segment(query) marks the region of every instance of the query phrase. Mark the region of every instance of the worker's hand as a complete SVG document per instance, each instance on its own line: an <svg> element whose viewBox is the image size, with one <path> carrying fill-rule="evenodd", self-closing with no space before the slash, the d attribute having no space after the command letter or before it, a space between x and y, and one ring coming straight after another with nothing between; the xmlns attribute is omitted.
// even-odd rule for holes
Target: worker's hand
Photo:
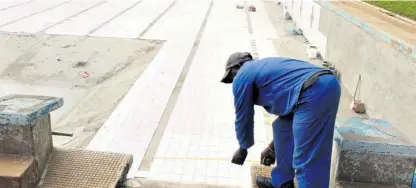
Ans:
<svg viewBox="0 0 416 188"><path fill-rule="evenodd" d="M231 162L238 165L243 165L245 160L247 156L247 149L245 149L239 148L235 153L233 157Z"/></svg>
<svg viewBox="0 0 416 188"><path fill-rule="evenodd" d="M267 148L265 148L261 154L261 164L266 166L270 166L274 164L276 159L275 158L275 154L273 141L271 142Z"/></svg>

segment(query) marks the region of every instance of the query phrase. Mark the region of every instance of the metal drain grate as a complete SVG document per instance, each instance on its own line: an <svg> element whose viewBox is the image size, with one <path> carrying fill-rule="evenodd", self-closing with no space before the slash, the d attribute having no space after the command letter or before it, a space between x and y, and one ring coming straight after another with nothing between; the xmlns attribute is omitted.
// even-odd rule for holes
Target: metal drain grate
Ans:
<svg viewBox="0 0 416 188"><path fill-rule="evenodd" d="M112 188L116 187L120 180L125 177L132 163L132 156L119 154L98 152L78 150L64 150L54 149L48 164L45 178L39 188Z"/></svg>
<svg viewBox="0 0 416 188"><path fill-rule="evenodd" d="M258 188L256 184L256 178L257 176L261 176L270 177L273 167L268 167L261 165L257 164L253 164L251 168L252 187L253 188ZM298 186L296 180L295 181L295 187L297 188Z"/></svg>

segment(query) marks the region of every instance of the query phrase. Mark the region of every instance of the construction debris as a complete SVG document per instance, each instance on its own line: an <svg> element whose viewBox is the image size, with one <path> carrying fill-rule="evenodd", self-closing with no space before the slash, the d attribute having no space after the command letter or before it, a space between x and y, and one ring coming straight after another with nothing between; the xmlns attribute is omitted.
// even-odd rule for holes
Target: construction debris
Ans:
<svg viewBox="0 0 416 188"><path fill-rule="evenodd" d="M319 52L316 46L311 45L307 45L306 49L306 53L309 59L316 59L318 56Z"/></svg>
<svg viewBox="0 0 416 188"><path fill-rule="evenodd" d="M249 8L249 11L254 12L256 12L256 7L253 5L252 4Z"/></svg>
<svg viewBox="0 0 416 188"><path fill-rule="evenodd" d="M297 27L289 29L287 31L288 34L293 35L302 35L303 34L301 29L299 28L295 28Z"/></svg>

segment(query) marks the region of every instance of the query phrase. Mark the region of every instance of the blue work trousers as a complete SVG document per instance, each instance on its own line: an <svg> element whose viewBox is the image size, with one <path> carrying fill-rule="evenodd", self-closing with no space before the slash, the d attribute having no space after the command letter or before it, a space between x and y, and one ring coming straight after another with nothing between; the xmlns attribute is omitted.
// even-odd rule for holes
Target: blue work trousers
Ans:
<svg viewBox="0 0 416 188"><path fill-rule="evenodd" d="M284 183L296 177L300 188L329 188L331 157L335 121L341 93L340 83L335 76L329 74L327 75L321 75L317 81L311 86L303 91L298 100L298 104L293 114L288 116L278 117L273 123L273 133L277 167L273 169L271 174L274 187L278 188Z"/></svg>

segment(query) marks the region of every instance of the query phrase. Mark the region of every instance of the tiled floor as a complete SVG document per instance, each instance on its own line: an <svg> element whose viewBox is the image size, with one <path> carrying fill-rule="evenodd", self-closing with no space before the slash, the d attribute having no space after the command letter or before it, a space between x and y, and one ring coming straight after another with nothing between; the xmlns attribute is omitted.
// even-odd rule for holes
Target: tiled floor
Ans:
<svg viewBox="0 0 416 188"><path fill-rule="evenodd" d="M238 145L235 137L234 124L234 114L231 86L218 83L224 71L224 63L231 53L237 51L251 51L245 11L229 7L234 7L237 1L215 1L201 40L178 100L164 134L148 178L185 182L240 186L249 186L249 163L242 167L237 166L230 163L231 158ZM249 152L247 163L258 162L261 150L268 144L263 123L263 117L260 109L256 109L256 123L255 130L256 144ZM255 38L267 37L256 33ZM269 52L259 51L260 56ZM263 49L265 42L259 46Z"/></svg>
<svg viewBox="0 0 416 188"><path fill-rule="evenodd" d="M258 163L261 151L267 144L267 136L264 128L262 110L256 108L255 127L256 146L250 149L246 166L237 166L230 163L231 157L238 146L233 125L234 115L231 86L219 83L224 70L224 63L231 53L237 51L252 51L254 41L260 56L276 55L270 39L275 37L273 28L260 0L253 0L245 3L257 5L257 12L247 14L245 10L235 8L236 4L244 4L244 0L128 0L118 1L114 0L72 1L55 0L15 1L0 1L0 31L33 33L42 32L61 35L83 35L104 37L139 38L161 40L166 41L159 53L133 86L88 146L92 150L130 153L134 155L134 162L130 176L140 175L139 167L151 141L179 78L189 57L193 57L183 85L162 137L149 172L145 175L150 179L158 179L194 183L208 183L222 185L231 185L244 187L250 185L250 163ZM200 28L203 33L195 44ZM206 17L207 21L205 27L201 28ZM212 3L211 12L207 13ZM251 26L253 33L248 33Z"/></svg>
<svg viewBox="0 0 416 188"><path fill-rule="evenodd" d="M198 1L184 0L176 2L175 6L148 31L144 38L157 39L163 39L167 41L158 54L125 98L93 140L88 147L88 149L103 151L108 151L130 153L134 154L134 163L130 175L134 174L138 168L146 151L173 90L192 47L199 29L209 5L209 1ZM186 27L180 27L177 23L179 22L188 26Z"/></svg>

